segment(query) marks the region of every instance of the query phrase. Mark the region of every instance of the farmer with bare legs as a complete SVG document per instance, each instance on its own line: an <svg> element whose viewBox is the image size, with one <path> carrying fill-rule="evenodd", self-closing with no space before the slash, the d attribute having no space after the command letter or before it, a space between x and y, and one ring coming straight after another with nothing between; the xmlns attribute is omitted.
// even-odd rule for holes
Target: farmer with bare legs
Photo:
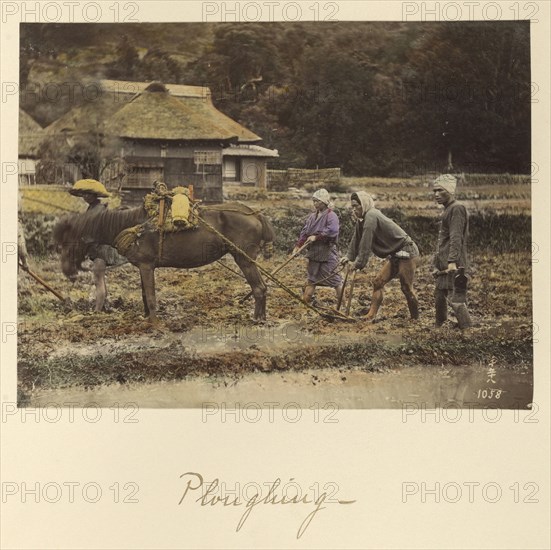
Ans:
<svg viewBox="0 0 551 550"><path fill-rule="evenodd" d="M374 206L373 198L366 192L360 191L351 195L351 203L353 214L356 219L354 234L348 248L347 256L342 259L341 263L346 264L349 270L361 270L365 268L372 253L381 258L388 258L382 268L373 281L373 291L370 309L365 318L369 322L374 320L383 301L384 291L384 286L395 277L399 278L402 291L406 298L411 318L418 319L418 302L413 287L415 272L419 258L419 251L416 245L403 229Z"/></svg>
<svg viewBox="0 0 551 550"><path fill-rule="evenodd" d="M107 295L106 276L106 267L109 265L119 265L127 261L124 257L119 254L115 248L105 244L89 243L87 250L87 256L93 261L92 273L96 291L95 306L95 312L103 311ZM69 191L70 194L83 198L88 205L87 213L96 213L107 207L107 204L102 202L99 198L108 198L109 194L103 184L96 180L90 179L78 180Z"/></svg>
<svg viewBox="0 0 551 550"><path fill-rule="evenodd" d="M433 183L434 200L445 208L441 218L437 250L434 260L435 271L433 273L436 278L435 300L436 310L436 326L441 326L447 319L448 303L454 312L460 329L469 328L472 324L466 304L467 278L465 272L468 268L467 253L468 223L468 213L466 207L455 200L455 195L457 180L453 175L445 174L435 179Z"/></svg>
<svg viewBox="0 0 551 550"><path fill-rule="evenodd" d="M292 253L296 254L305 243L310 242L305 254L309 260L307 269L308 279L303 295L303 301L311 302L316 285L328 286L335 289L337 300L339 300L342 292L342 277L335 272L338 265L338 259L337 244L340 226L338 217L333 211L330 196L326 189L319 189L313 195L313 203L315 210L307 219Z"/></svg>

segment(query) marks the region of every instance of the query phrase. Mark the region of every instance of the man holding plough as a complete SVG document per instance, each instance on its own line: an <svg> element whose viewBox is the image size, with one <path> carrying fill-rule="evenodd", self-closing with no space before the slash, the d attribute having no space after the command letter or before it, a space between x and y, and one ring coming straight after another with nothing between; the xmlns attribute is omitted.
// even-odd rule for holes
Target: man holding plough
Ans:
<svg viewBox="0 0 551 550"><path fill-rule="evenodd" d="M340 226L338 217L332 209L332 204L329 192L325 189L319 189L313 195L312 199L315 210L307 219L294 248L292 255L296 255L302 248L306 248L305 254L309 261L307 271L307 282L303 295L303 301L310 303L317 285L327 286L335 289L337 299L340 303L343 286L342 278L336 271L338 264L337 244Z"/></svg>
<svg viewBox="0 0 551 550"><path fill-rule="evenodd" d="M372 253L381 258L387 259L382 268L373 280L373 291L370 309L364 319L370 323L374 320L382 303L384 294L384 286L393 278L398 277L409 308L411 319L418 319L418 301L412 286L419 258L419 251L417 246L404 230L374 206L373 198L366 192L360 191L351 194L351 206L356 222L354 233L346 257L342 258L341 263L347 266L349 271L358 271L365 268Z"/></svg>

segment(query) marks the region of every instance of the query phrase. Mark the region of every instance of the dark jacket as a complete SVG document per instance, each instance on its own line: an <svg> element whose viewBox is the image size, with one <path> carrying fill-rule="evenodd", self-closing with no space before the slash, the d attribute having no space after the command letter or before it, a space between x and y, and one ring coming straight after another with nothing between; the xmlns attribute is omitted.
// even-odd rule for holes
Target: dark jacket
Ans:
<svg viewBox="0 0 551 550"><path fill-rule="evenodd" d="M367 265L370 256L372 252L380 258L385 258L400 250L405 244L411 240L405 231L393 221L387 217L379 210L373 207L368 210L364 215L364 220L356 223L355 231L348 249L347 258L351 261L355 261L357 268L362 269Z"/></svg>
<svg viewBox="0 0 551 550"><path fill-rule="evenodd" d="M438 246L437 251L434 257L434 265L437 270L446 270L449 263L455 262L458 268L468 268L467 248L468 230L468 213L466 207L453 199L445 208L442 214L441 219L438 240Z"/></svg>

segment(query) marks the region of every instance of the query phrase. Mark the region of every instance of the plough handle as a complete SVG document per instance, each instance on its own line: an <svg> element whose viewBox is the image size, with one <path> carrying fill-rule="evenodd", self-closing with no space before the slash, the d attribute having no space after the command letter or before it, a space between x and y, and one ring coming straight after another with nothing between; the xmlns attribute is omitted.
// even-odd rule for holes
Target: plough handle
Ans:
<svg viewBox="0 0 551 550"><path fill-rule="evenodd" d="M60 301L64 302L65 298L54 289L41 278L27 267L25 267L20 263L20 267L25 271L34 279L48 290L57 297Z"/></svg>
<svg viewBox="0 0 551 550"><path fill-rule="evenodd" d="M348 278L350 270L346 269L345 277L343 282L342 289L342 290L338 299L337 308L336 306L336 311L339 311L342 303L343 301L345 291Z"/></svg>
<svg viewBox="0 0 551 550"><path fill-rule="evenodd" d="M351 281L349 294L346 308L345 312L346 316L349 316L352 300L353 293L355 282L356 275L357 271L355 270L354 269L352 276L352 281Z"/></svg>

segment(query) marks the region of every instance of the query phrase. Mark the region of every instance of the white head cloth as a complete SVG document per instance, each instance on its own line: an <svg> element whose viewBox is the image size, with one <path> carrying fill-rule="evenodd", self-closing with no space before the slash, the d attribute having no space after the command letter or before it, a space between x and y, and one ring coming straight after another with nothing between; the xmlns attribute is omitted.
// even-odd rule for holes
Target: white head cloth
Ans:
<svg viewBox="0 0 551 550"><path fill-rule="evenodd" d="M457 179L452 175L448 174L444 174L436 178L433 183L433 187L437 186L441 187L445 190L451 194L455 194L457 183Z"/></svg>
<svg viewBox="0 0 551 550"><path fill-rule="evenodd" d="M370 209L374 207L374 200L371 194L364 191L359 191L352 194L351 199L354 200L358 200L362 207L362 215L365 215Z"/></svg>
<svg viewBox="0 0 551 550"><path fill-rule="evenodd" d="M327 205L328 207L332 207L333 206L329 192L326 189L322 188L320 189L319 189L314 193L312 198L320 201Z"/></svg>

